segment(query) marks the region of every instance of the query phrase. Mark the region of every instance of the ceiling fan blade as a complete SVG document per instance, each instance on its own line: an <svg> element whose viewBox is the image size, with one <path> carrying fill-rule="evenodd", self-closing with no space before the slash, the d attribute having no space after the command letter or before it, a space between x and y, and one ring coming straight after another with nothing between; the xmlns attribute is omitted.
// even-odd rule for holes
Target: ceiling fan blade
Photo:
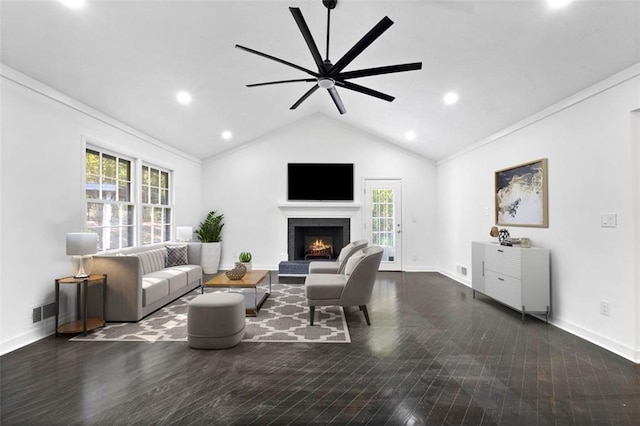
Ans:
<svg viewBox="0 0 640 426"><path fill-rule="evenodd" d="M345 88L351 90L372 96L381 99L385 100L389 102L394 101L395 97L386 94L366 87L349 82L345 81L340 81L336 80L335 84Z"/></svg>
<svg viewBox="0 0 640 426"><path fill-rule="evenodd" d="M280 63L289 66L307 73L315 77L321 77L318 73L312 71L305 68L275 57L271 55L266 54L253 49L236 44L235 47L257 55Z"/></svg>
<svg viewBox="0 0 640 426"><path fill-rule="evenodd" d="M345 114L346 110L342 101L335 87L335 86L328 89L327 90L331 96L340 114Z"/></svg>
<svg viewBox="0 0 640 426"><path fill-rule="evenodd" d="M322 73L325 69L323 60L320 54L317 46L314 40L303 16L299 8L293 7L289 7L290 10L294 18L311 53L320 73Z"/></svg>
<svg viewBox="0 0 640 426"><path fill-rule="evenodd" d="M422 67L422 62L416 63L411 63L388 66L378 67L359 70L351 71L340 73L335 76L336 79L346 79L370 76L392 73L403 72L407 71L420 70Z"/></svg>
<svg viewBox="0 0 640 426"><path fill-rule="evenodd" d="M345 68L350 63L393 24L392 20L386 16L377 24L361 39L337 62L333 66L329 71L328 75L333 76L337 74Z"/></svg>
<svg viewBox="0 0 640 426"><path fill-rule="evenodd" d="M277 81L265 82L261 83L247 84L246 87L253 87L269 85L298 82L315 82L318 80L314 79L293 79L291 80L285 80Z"/></svg>
<svg viewBox="0 0 640 426"><path fill-rule="evenodd" d="M305 100L320 87L316 84L310 89L295 103L290 107L291 110L295 109Z"/></svg>

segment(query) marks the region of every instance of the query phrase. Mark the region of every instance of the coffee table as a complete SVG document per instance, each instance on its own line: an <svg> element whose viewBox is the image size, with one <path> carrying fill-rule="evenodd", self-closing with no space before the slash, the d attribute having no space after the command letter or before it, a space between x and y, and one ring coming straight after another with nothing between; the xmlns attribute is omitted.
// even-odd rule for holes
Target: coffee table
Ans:
<svg viewBox="0 0 640 426"><path fill-rule="evenodd" d="M254 270L250 272L247 272L241 280L230 280L224 272L215 276L203 284L202 289L203 294L205 288L251 289L253 288L254 292L240 291L245 297L246 312L247 316L256 316L259 310L271 292L271 275L269 270ZM264 289L259 289L258 287L268 275L269 290Z"/></svg>

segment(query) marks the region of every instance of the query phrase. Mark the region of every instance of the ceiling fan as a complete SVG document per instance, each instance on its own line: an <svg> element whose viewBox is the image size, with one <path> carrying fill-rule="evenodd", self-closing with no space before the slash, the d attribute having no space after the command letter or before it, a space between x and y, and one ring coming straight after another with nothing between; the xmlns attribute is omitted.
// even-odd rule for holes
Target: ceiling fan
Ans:
<svg viewBox="0 0 640 426"><path fill-rule="evenodd" d="M303 71L314 78L293 79L251 84L246 85L250 87L297 82L311 82L316 84L292 105L290 109L295 109L319 88L327 89L340 114L345 114L346 110L338 93L336 86L368 95L391 102L395 99L393 96L347 81L354 78L416 70L422 69L422 62L393 65L342 72L346 67L393 24L392 20L386 16L366 34L347 52L334 65L329 59L330 14L337 4L337 0L322 0L323 4L328 9L327 17L326 58L323 60L304 18L299 8L293 7L289 8L298 26L316 64L318 71L313 71L281 59L238 44L235 47L294 68Z"/></svg>

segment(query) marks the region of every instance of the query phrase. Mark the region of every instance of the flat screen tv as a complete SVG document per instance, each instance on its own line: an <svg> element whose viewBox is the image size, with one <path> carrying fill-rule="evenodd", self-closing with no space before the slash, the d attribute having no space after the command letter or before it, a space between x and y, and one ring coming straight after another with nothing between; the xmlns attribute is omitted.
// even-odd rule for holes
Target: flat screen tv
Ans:
<svg viewBox="0 0 640 426"><path fill-rule="evenodd" d="M288 184L287 191L287 199L290 201L353 201L354 197L354 169L353 164L345 163L289 163L287 180Z"/></svg>

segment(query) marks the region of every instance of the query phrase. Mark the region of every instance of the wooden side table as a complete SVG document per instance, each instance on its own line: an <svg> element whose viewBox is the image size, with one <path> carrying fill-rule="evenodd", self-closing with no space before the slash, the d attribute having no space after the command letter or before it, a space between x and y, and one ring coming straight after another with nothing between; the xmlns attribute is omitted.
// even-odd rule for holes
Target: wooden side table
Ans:
<svg viewBox="0 0 640 426"><path fill-rule="evenodd" d="M55 280L55 298L56 310L55 323L56 337L60 334L77 333L83 332L86 336L86 332L105 326L106 300L107 274L101 275L91 275L85 278L66 277ZM59 306L60 284L75 284L77 288L76 295L76 304L77 320L68 322L59 326ZM89 282L101 282L103 291L102 318L87 318L87 299Z"/></svg>

